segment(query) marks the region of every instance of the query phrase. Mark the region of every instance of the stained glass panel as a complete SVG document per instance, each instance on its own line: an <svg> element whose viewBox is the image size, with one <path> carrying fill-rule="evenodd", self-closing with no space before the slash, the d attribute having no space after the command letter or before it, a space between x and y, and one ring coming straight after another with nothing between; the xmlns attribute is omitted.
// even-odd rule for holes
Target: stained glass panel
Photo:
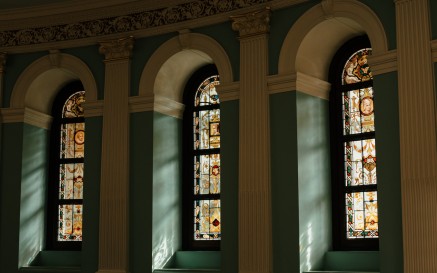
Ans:
<svg viewBox="0 0 437 273"><path fill-rule="evenodd" d="M378 238L379 233L378 230L378 216L377 193L376 191L371 191L367 192L360 192L346 193L346 205L347 227L347 239L366 238Z"/></svg>
<svg viewBox="0 0 437 273"><path fill-rule="evenodd" d="M83 163L71 163L69 164L61 164L60 166L59 199L83 199Z"/></svg>
<svg viewBox="0 0 437 273"><path fill-rule="evenodd" d="M343 69L342 78L342 85L348 84L352 84L354 83L367 81L372 79L372 73L367 62L367 57L371 54L372 50L371 48L364 48L354 53L348 60L345 65Z"/></svg>
<svg viewBox="0 0 437 273"><path fill-rule="evenodd" d="M58 210L58 241L82 241L82 218L83 206L79 204L70 204L68 205L59 205Z"/></svg>
<svg viewBox="0 0 437 273"><path fill-rule="evenodd" d="M71 95L66 101L63 107L62 114L62 118L68 118L83 117L84 112L83 110L82 103L85 102L85 91L80 91Z"/></svg>
<svg viewBox="0 0 437 273"><path fill-rule="evenodd" d="M83 158L84 156L85 127L85 123L67 123L61 125L61 142L60 157L61 159L68 158Z"/></svg>
<svg viewBox="0 0 437 273"><path fill-rule="evenodd" d="M197 112L194 112L193 116L194 146L194 150L200 149L200 150L216 148L220 148L220 109L214 109L210 110L205 110Z"/></svg>
<svg viewBox="0 0 437 273"><path fill-rule="evenodd" d="M354 90L343 93L343 134L346 135L362 133L375 131L374 123L373 100L373 87Z"/></svg>
<svg viewBox="0 0 437 273"><path fill-rule="evenodd" d="M219 85L219 77L220 76L216 75L208 78L201 83L196 92L195 97L194 105L195 107L200 106L213 105L218 104L220 103L217 91L216 90L216 86Z"/></svg>
<svg viewBox="0 0 437 273"><path fill-rule="evenodd" d="M201 155L195 156L194 161L194 195L203 194L220 194L220 154L211 154L209 155Z"/></svg>
<svg viewBox="0 0 437 273"><path fill-rule="evenodd" d="M363 140L353 141L348 141L344 143L345 155L345 170L346 186L369 185L377 183L376 174L376 162L375 139L367 139Z"/></svg>
<svg viewBox="0 0 437 273"><path fill-rule="evenodd" d="M195 200L194 203L194 240L220 240L221 236L220 200Z"/></svg>

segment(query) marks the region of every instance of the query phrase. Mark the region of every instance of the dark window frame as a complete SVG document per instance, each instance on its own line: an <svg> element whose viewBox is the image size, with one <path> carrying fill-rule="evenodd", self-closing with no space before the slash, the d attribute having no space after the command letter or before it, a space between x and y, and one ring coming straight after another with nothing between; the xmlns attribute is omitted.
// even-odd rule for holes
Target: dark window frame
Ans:
<svg viewBox="0 0 437 273"><path fill-rule="evenodd" d="M51 127L49 142L49 175L48 188L47 192L48 196L47 210L46 237L46 249L51 250L81 250L82 245L82 241L58 241L58 205L73 203L76 204L83 204L83 199L79 199L59 200L59 165L65 163L84 163L84 158L76 159L60 159L60 149L61 145L60 141L61 127L63 124L85 122L84 117L74 118L62 118L62 112L64 104L71 95L79 91L84 91L84 87L80 81L75 81L65 85L59 92L53 101L52 110L52 115L53 119Z"/></svg>
<svg viewBox="0 0 437 273"><path fill-rule="evenodd" d="M345 194L348 192L373 191L377 191L377 185L368 185L349 187L345 186L344 143L346 141L375 138L375 132L356 134L343 136L342 105L342 94L347 91L373 86L373 80L351 84L342 85L342 72L346 63L352 54L363 48L371 48L370 42L367 36L363 35L352 39L346 42L337 52L332 60L329 73L329 80L331 84L330 101L330 127L331 149L331 164L332 206L333 250L357 250L370 251L379 249L379 238L346 239L346 225L347 219L345 211ZM335 168L338 166L342 168Z"/></svg>
<svg viewBox="0 0 437 273"><path fill-rule="evenodd" d="M197 89L204 80L213 75L218 75L218 71L214 64L209 64L195 71L189 79L185 87L183 97L183 102L185 106L183 117L183 147L182 151L183 155L183 166L182 175L183 179L182 188L183 211L182 216L182 233L183 239L182 241L184 250L220 250L220 240L212 240L198 241L194 240L194 213L193 203L197 199L220 199L220 194L211 194L199 196L193 195L193 184L194 176L193 167L195 155L220 153L220 148L216 149L210 149L206 151L193 149L194 138L193 129L193 111L198 110L214 109L210 106L204 106L194 107L194 100Z"/></svg>

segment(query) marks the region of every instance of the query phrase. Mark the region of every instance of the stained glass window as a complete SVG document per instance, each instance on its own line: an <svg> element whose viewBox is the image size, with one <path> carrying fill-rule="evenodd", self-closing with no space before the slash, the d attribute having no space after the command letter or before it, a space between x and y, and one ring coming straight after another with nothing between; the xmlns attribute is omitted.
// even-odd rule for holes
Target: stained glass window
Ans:
<svg viewBox="0 0 437 273"><path fill-rule="evenodd" d="M82 217L83 207L82 203L83 197L84 171L84 165L85 127L82 104L85 100L85 91L80 91L74 93L67 98L62 108L62 116L60 126L60 151L59 160L58 217L58 241L82 241Z"/></svg>
<svg viewBox="0 0 437 273"><path fill-rule="evenodd" d="M220 119L219 98L215 88L219 83L219 77L216 75L205 78L198 87L194 95L193 122L193 152L194 158L193 162L194 168L193 176L194 178L193 189L194 201L193 205L194 213L194 240L198 241L209 240L220 240L221 236L220 199L220 191L221 187L220 174Z"/></svg>
<svg viewBox="0 0 437 273"><path fill-rule="evenodd" d="M379 235L378 225L377 172L377 146L374 107L375 109L375 90L373 86L373 75L367 61L368 56L372 53L367 36L353 39L345 44L337 53L331 66L331 77L332 85L331 102L334 116L336 117L333 123L333 132L331 140L333 145L333 155L332 166L335 200L333 221L334 229L342 232L338 235L334 234L334 249L377 249L378 245L377 239Z"/></svg>

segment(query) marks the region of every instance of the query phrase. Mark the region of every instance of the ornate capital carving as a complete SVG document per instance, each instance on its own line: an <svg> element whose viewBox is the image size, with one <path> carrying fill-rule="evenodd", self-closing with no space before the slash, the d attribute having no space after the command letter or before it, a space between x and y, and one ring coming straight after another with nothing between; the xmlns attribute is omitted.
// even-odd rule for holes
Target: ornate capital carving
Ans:
<svg viewBox="0 0 437 273"><path fill-rule="evenodd" d="M123 38L112 40L100 42L100 46L99 51L100 53L105 55L105 61L111 61L123 59L127 59L131 57L132 49L133 49L134 39L131 35L130 37Z"/></svg>
<svg viewBox="0 0 437 273"><path fill-rule="evenodd" d="M269 24L271 12L270 8L266 7L265 9L254 12L249 13L236 16L231 16L232 21L233 19L232 27L234 31L239 31L240 38L266 33L268 33L270 25Z"/></svg>
<svg viewBox="0 0 437 273"><path fill-rule="evenodd" d="M7 53L1 52L0 53L0 74L4 73L5 71L5 66L7 57Z"/></svg>

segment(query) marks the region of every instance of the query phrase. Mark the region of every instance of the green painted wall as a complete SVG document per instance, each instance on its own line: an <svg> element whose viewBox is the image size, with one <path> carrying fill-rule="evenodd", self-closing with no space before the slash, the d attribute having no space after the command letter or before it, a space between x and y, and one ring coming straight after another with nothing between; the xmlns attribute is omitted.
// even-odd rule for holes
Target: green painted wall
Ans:
<svg viewBox="0 0 437 273"><path fill-rule="evenodd" d="M181 189L182 181L181 156L182 124L181 120L155 112L153 119L153 206L152 241L152 269L159 269L163 267L176 251L180 249L182 244L181 226L182 218L182 210Z"/></svg>
<svg viewBox="0 0 437 273"><path fill-rule="evenodd" d="M437 39L437 2L434 0L429 0L430 17L431 23L432 39Z"/></svg>
<svg viewBox="0 0 437 273"><path fill-rule="evenodd" d="M140 113L135 113L131 114L130 127L130 247L130 273L138 273L151 272L152 266L152 236L153 172L153 112L144 112Z"/></svg>
<svg viewBox="0 0 437 273"><path fill-rule="evenodd" d="M331 248L331 196L330 165L329 114L329 102L321 99L297 92L296 96L297 126L298 164L299 222L300 260L300 271L319 270L323 268L323 261L325 253Z"/></svg>
<svg viewBox="0 0 437 273"><path fill-rule="evenodd" d="M269 49L269 74L273 75L278 73L278 68L279 56L282 45L286 36L295 22L308 10L316 4L317 4L321 1L310 0L310 1L282 9L273 11L270 21Z"/></svg>
<svg viewBox="0 0 437 273"><path fill-rule="evenodd" d="M389 50L396 48L396 14L395 5L394 1L381 1L367 0L363 0L359 1L365 4L373 10L378 17L382 24L384 28L387 37L388 45Z"/></svg>
<svg viewBox="0 0 437 273"><path fill-rule="evenodd" d="M48 156L47 150L48 138L48 134L47 130L24 124L23 127L23 137L21 181L21 195L20 218L19 241L19 267L27 265L33 260L40 250L42 250L45 244L45 223L47 179L48 166L47 162Z"/></svg>
<svg viewBox="0 0 437 273"><path fill-rule="evenodd" d="M93 75L97 85L98 99L103 99L104 95L104 79L105 73L104 64L103 59L104 61L104 55L99 53L99 45L91 45L91 46L72 48L64 49L60 52L73 55L77 57L83 61L88 67Z"/></svg>
<svg viewBox="0 0 437 273"><path fill-rule="evenodd" d="M81 261L83 273L93 273L97 272L98 266L99 224L100 195L101 157L101 147L103 117L91 117L85 119L86 139L85 147L86 151L84 161L85 166L84 171L84 177L85 179L83 196L84 207L83 226L84 224Z"/></svg>
<svg viewBox="0 0 437 273"><path fill-rule="evenodd" d="M150 58L161 45L178 34L174 32L158 36L149 37L135 40L134 46L132 54L131 69L131 96L137 96L139 93L139 85L142 73L146 65Z"/></svg>
<svg viewBox="0 0 437 273"><path fill-rule="evenodd" d="M22 170L23 138L23 123L9 123L3 124L2 137L2 147L1 177L1 204L0 208L1 212L1 217L0 249L0 272L8 272L12 273L17 272L18 264L19 243L20 219L21 182Z"/></svg>
<svg viewBox="0 0 437 273"><path fill-rule="evenodd" d="M402 218L401 188L400 177L399 127L397 73L392 71L391 73L375 76L374 80L375 98L375 118L376 138L378 165L377 173L378 177L378 188L379 210L380 220L379 224L380 234L380 267L381 273L392 273L403 272Z"/></svg>
<svg viewBox="0 0 437 273"><path fill-rule="evenodd" d="M240 54L240 49L237 32L232 30L232 26L230 21L223 23L194 29L193 32L200 33L209 36L219 43L224 49L230 60L233 72L234 77L234 81L239 81L240 65Z"/></svg>
<svg viewBox="0 0 437 273"><path fill-rule="evenodd" d="M279 273L300 272L300 259L299 238L300 234L299 225L299 217L298 156L296 92L289 92L270 95L271 166L272 215L273 269L274 273Z"/></svg>
<svg viewBox="0 0 437 273"><path fill-rule="evenodd" d="M11 95L15 84L18 78L25 69L33 62L47 54L44 52L36 52L38 53L20 54L8 55L6 63L6 70L4 78L3 105L2 107L9 107Z"/></svg>
<svg viewBox="0 0 437 273"><path fill-rule="evenodd" d="M221 252L221 272L238 272L238 182L239 130L239 101L227 101L221 103L220 107L221 115L221 160L221 189L222 229Z"/></svg>

